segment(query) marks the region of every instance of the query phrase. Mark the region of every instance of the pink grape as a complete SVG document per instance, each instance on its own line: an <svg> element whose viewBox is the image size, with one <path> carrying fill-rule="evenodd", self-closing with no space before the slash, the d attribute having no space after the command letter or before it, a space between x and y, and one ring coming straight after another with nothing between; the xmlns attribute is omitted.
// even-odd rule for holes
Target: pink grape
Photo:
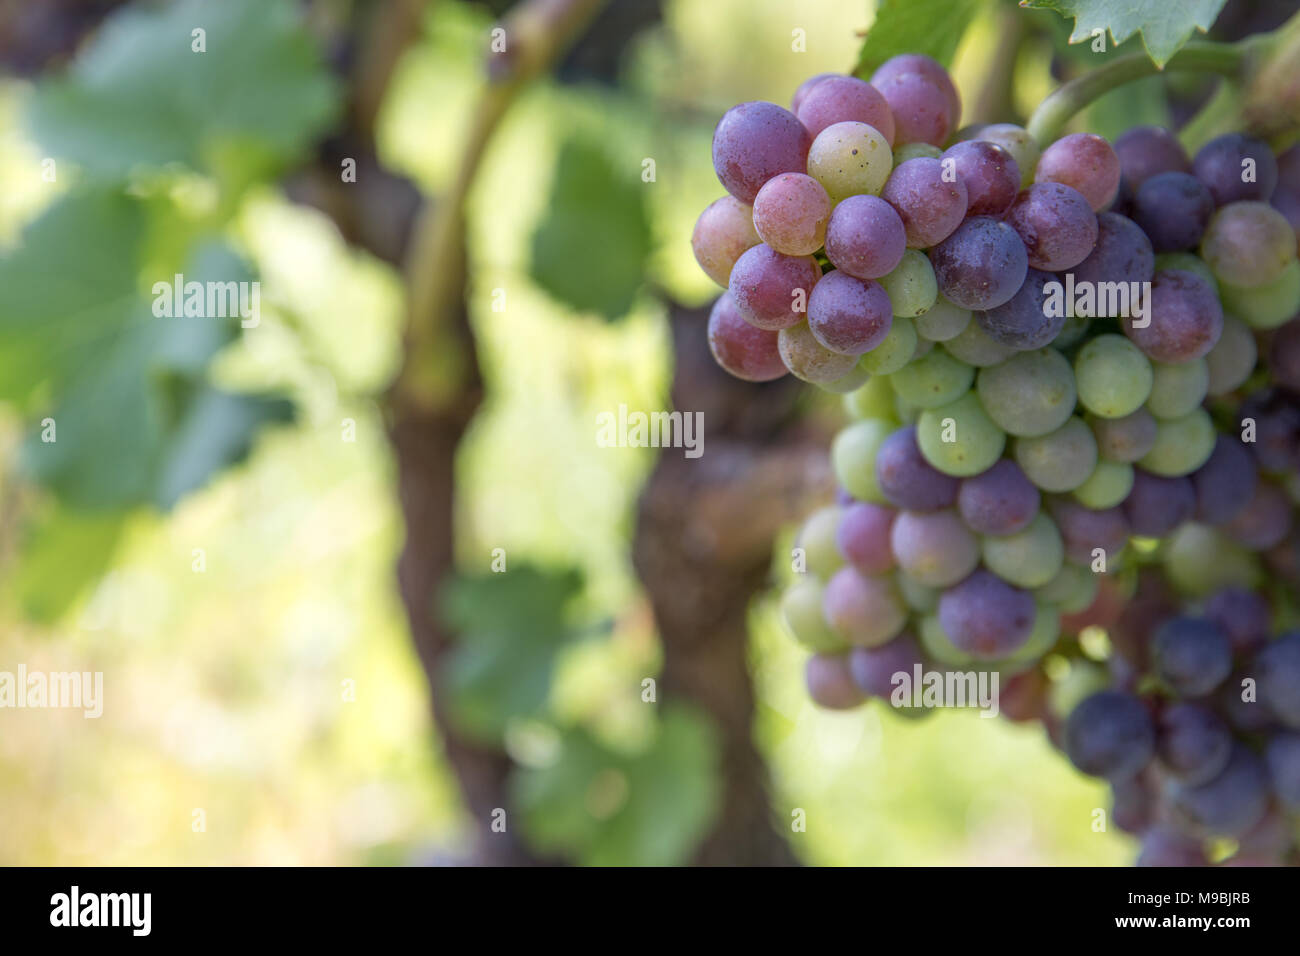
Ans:
<svg viewBox="0 0 1300 956"><path fill-rule="evenodd" d="M723 116L715 130L712 146L712 156L716 174L726 190L742 202L752 204L762 186L772 177L783 172L804 172L812 138L794 114L775 104L757 101L736 105Z"/></svg>
<svg viewBox="0 0 1300 956"><path fill-rule="evenodd" d="M745 321L736 308L730 292L724 294L715 302L710 315L707 334L710 350L720 366L732 375L747 381L767 381L784 376L788 372L778 350L778 332L760 329Z"/></svg>
<svg viewBox="0 0 1300 956"><path fill-rule="evenodd" d="M813 178L803 173L787 172L773 177L760 189L753 206L753 227L764 242L779 253L794 256L808 256L820 249L825 240L827 225L831 215L831 202L824 188Z"/></svg>
<svg viewBox="0 0 1300 956"><path fill-rule="evenodd" d="M889 296L880 284L872 280L861 280L837 270L825 276L814 288L808 302L808 325L818 342L831 351L856 356L875 348L886 336L892 326L892 309Z"/></svg>
<svg viewBox="0 0 1300 956"><path fill-rule="evenodd" d="M881 197L895 209L904 225L907 247L923 249L937 245L949 236L961 225L969 204L969 192L962 181L944 182L944 165L937 159L918 157L904 162L895 168L881 191Z"/></svg>
<svg viewBox="0 0 1300 956"><path fill-rule="evenodd" d="M741 255L731 273L729 287L739 313L748 321L760 329L777 330L791 326L803 321L807 300L821 276L820 267L812 256L790 256L781 254L765 244L758 244Z"/></svg>
<svg viewBox="0 0 1300 956"><path fill-rule="evenodd" d="M793 95L790 110L797 115L804 99L812 88L823 80L828 78L843 75L833 72L818 73L803 81Z"/></svg>
<svg viewBox="0 0 1300 956"><path fill-rule="evenodd" d="M928 77L918 73L904 72L876 81L875 85L887 101L895 121L895 137L900 143L922 142L941 147L955 127L957 120L945 90Z"/></svg>
<svg viewBox="0 0 1300 956"><path fill-rule="evenodd" d="M762 241L754 227L752 208L729 195L716 200L703 211L696 223L691 241L696 260L707 275L724 288L728 285L731 271L737 259L747 250Z"/></svg>
<svg viewBox="0 0 1300 956"><path fill-rule="evenodd" d="M954 128L960 119L961 109L960 97L948 71L937 61L923 54L900 54L886 61L873 73L872 82L879 88L880 84L895 76L906 73L920 74L942 90L950 112L951 122Z"/></svg>
<svg viewBox="0 0 1300 956"><path fill-rule="evenodd" d="M896 513L892 508L866 502L856 502L844 510L837 532L837 544L840 552L850 564L866 575L881 575L893 570L896 563L891 549L890 536Z"/></svg>
<svg viewBox="0 0 1300 956"><path fill-rule="evenodd" d="M849 196L836 205L825 233L826 256L837 269L859 279L877 279L893 271L900 263L907 245L907 237L903 221L893 207L883 199L868 195Z"/></svg>
<svg viewBox="0 0 1300 956"><path fill-rule="evenodd" d="M1016 198L1020 189L1021 173L1015 160L1008 151L996 144L981 140L970 140L955 144L942 154L941 163L951 160L956 177L966 188L968 196L967 215L988 215L999 216L1006 212Z"/></svg>
<svg viewBox="0 0 1300 956"><path fill-rule="evenodd" d="M1135 328L1133 316L1121 319L1124 333L1149 358L1166 363L1180 363L1203 357L1216 344L1223 330L1223 313L1221 305L1213 289L1201 276L1189 271L1172 269L1157 272L1153 278L1147 309L1149 324L1143 328Z"/></svg>
<svg viewBox="0 0 1300 956"><path fill-rule="evenodd" d="M1021 192L1004 219L1019 235L1028 253L1028 265L1041 270L1051 272L1068 269L1082 262L1092 251L1097 241L1099 229L1096 215L1083 195L1070 186L1054 182L1039 182Z"/></svg>
<svg viewBox="0 0 1300 956"><path fill-rule="evenodd" d="M1073 133L1058 139L1044 150L1039 160L1034 180L1039 183L1054 182L1069 186L1081 193L1095 213L1106 209L1116 197L1121 173L1120 160L1114 149L1104 138L1090 133Z"/></svg>
<svg viewBox="0 0 1300 956"><path fill-rule="evenodd" d="M879 91L869 83L851 76L829 76L816 84L807 91L796 111L797 118L802 122L812 137L834 123L852 121L867 123L877 129L892 147L895 140L895 121L889 105Z"/></svg>

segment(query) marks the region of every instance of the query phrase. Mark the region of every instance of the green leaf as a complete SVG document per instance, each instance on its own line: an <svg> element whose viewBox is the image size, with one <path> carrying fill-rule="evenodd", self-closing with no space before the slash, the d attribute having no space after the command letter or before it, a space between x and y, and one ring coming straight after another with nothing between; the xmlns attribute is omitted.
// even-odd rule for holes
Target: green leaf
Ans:
<svg viewBox="0 0 1300 956"><path fill-rule="evenodd" d="M99 579L108 567L125 523L124 512L85 514L62 508L57 508L36 521L25 533L25 540L8 582L25 615L34 620L48 623L62 616L86 587Z"/></svg>
<svg viewBox="0 0 1300 956"><path fill-rule="evenodd" d="M47 154L70 159L98 178L121 178L139 167L159 168L174 162L239 183L297 157L327 128L336 110L336 87L290 0L186 0L156 9L126 7L108 19L65 76L42 83L31 102L28 124ZM195 29L205 30L205 52L193 51Z"/></svg>
<svg viewBox="0 0 1300 956"><path fill-rule="evenodd" d="M1224 0L1090 0L1021 0L1021 7L1052 10L1076 22L1069 42L1079 43L1091 40L1095 31L1109 32L1113 45L1119 45L1140 32L1147 53L1155 64L1161 67L1184 45L1195 30L1208 31L1224 5Z"/></svg>
<svg viewBox="0 0 1300 956"><path fill-rule="evenodd" d="M237 334L238 318L159 318L137 284L144 217L136 204L118 193L84 192L67 195L28 228L20 245L0 263L0 399L9 399L34 418L54 418L54 441L44 441L44 428L35 429L21 448L20 460L28 475L57 494L62 503L83 509L125 509L148 503L164 508L246 454L256 430L264 423L289 419L290 405L278 399L221 393L205 380L209 360ZM229 250L215 244L202 249L185 272L185 281L249 281L249 272Z"/></svg>
<svg viewBox="0 0 1300 956"><path fill-rule="evenodd" d="M920 53L928 55L945 65L949 65L963 35L985 0L880 0L876 9L876 17L863 44L854 74L866 78L886 60L903 53Z"/></svg>
<svg viewBox="0 0 1300 956"><path fill-rule="evenodd" d="M683 706L667 707L648 749L632 755L612 751L580 728L564 733L556 762L544 768L519 768L513 781L515 797L523 815L525 835L538 852L565 855L587 866L670 866L686 862L718 812L720 796L719 748L715 730L707 718Z"/></svg>
<svg viewBox="0 0 1300 956"><path fill-rule="evenodd" d="M459 635L444 676L454 718L464 732L482 740L499 741L510 719L537 714L548 701L556 653L577 638L579 630L572 622L571 604L584 585L581 573L573 569L553 571L523 565L505 572L452 579L442 592L442 617Z"/></svg>
<svg viewBox="0 0 1300 956"><path fill-rule="evenodd" d="M633 304L644 280L645 264L651 250L651 233L644 192L650 186L640 181L640 167L632 171L617 169L599 145L577 138L566 141L559 154L546 217L535 232L532 245L532 277L547 292L576 311L599 313L612 322L627 313Z"/></svg>

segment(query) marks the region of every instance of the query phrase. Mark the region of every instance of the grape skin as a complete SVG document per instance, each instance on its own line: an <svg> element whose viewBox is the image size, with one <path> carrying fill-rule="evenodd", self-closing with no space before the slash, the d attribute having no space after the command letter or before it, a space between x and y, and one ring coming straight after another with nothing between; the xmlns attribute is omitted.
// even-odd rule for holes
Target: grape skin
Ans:
<svg viewBox="0 0 1300 956"><path fill-rule="evenodd" d="M869 696L889 699L894 689L893 675L899 672L913 675L915 665L924 664L921 652L913 636L905 632L884 645L876 648L854 648L850 653L849 660L851 673L859 688Z"/></svg>
<svg viewBox="0 0 1300 956"><path fill-rule="evenodd" d="M1155 258L1151 242L1144 231L1130 219L1112 212L1103 212L1098 215L1098 237L1092 252L1072 270L1077 283L1084 282L1092 283L1113 282L1138 283L1151 281L1155 270Z"/></svg>
<svg viewBox="0 0 1300 956"><path fill-rule="evenodd" d="M974 570L980 559L979 542L952 510L925 513L901 511L894 523L891 534L892 549L901 569L918 582L930 587L946 587L964 578Z"/></svg>
<svg viewBox="0 0 1300 956"><path fill-rule="evenodd" d="M772 177L783 172L804 173L812 140L807 130L794 114L775 104L757 101L738 104L723 116L714 132L712 147L713 164L719 180L729 193L743 203L752 204L760 188Z"/></svg>
<svg viewBox="0 0 1300 956"><path fill-rule="evenodd" d="M910 404L920 408L929 408L941 406L957 399L968 391L974 379L975 371L972 367L959 361L943 350L934 350L915 360L891 375L891 384L897 394Z"/></svg>
<svg viewBox="0 0 1300 956"><path fill-rule="evenodd" d="M1071 187L1084 196L1094 212L1099 212L1107 208L1115 198L1121 175L1119 158L1109 143L1102 137L1088 133L1073 133L1058 139L1044 150L1038 164L1035 176L1036 183L1055 182Z"/></svg>
<svg viewBox="0 0 1300 956"><path fill-rule="evenodd" d="M1210 220L1201 243L1200 254L1220 281L1250 288L1263 286L1280 278L1288 265L1296 260L1296 236L1282 215L1264 202L1240 201L1221 207Z"/></svg>
<svg viewBox="0 0 1300 956"><path fill-rule="evenodd" d="M1244 745L1235 744L1225 769L1209 782L1196 786L1176 786L1172 795L1176 807L1196 825L1213 835L1238 836L1248 831L1262 819L1267 809L1268 793L1268 775L1262 760Z"/></svg>
<svg viewBox="0 0 1300 956"><path fill-rule="evenodd" d="M1156 440L1157 422L1147 409L1141 407L1129 415L1110 419L1090 415L1088 420L1096 438L1100 455L1114 461L1126 463L1136 462L1150 451Z"/></svg>
<svg viewBox="0 0 1300 956"><path fill-rule="evenodd" d="M864 696L852 678L847 653L828 654L817 653L808 658L805 668L805 682L811 699L821 707L836 710L852 709L862 703Z"/></svg>
<svg viewBox="0 0 1300 956"><path fill-rule="evenodd" d="M1190 159L1176 136L1165 128L1156 126L1139 126L1128 130L1115 140L1114 149L1119 159L1122 175L1136 191L1150 177L1165 172L1176 172L1189 173L1191 169Z"/></svg>
<svg viewBox="0 0 1300 956"><path fill-rule="evenodd" d="M921 75L942 91L954 126L959 121L961 110L961 100L948 72L942 65L932 58L922 54L902 54L892 57L876 69L871 81L878 86L882 83L896 76L907 73L913 73Z"/></svg>
<svg viewBox="0 0 1300 956"><path fill-rule="evenodd" d="M1054 578L1064 564L1064 545L1057 527L1049 517L1039 512L1023 530L1008 535L984 537L980 546L984 565L1008 583L1028 589L1044 586Z"/></svg>
<svg viewBox="0 0 1300 956"><path fill-rule="evenodd" d="M1031 184L1041 151L1036 141L1023 127L1008 123L986 125L979 132L978 139L993 143L1003 148L1012 156L1020 173L1020 187L1024 188Z"/></svg>
<svg viewBox="0 0 1300 956"><path fill-rule="evenodd" d="M878 279L896 269L902 260L906 246L906 234L903 223L891 205L876 196L852 196L839 203L831 214L825 237L826 256L837 269L859 279Z"/></svg>
<svg viewBox="0 0 1300 956"><path fill-rule="evenodd" d="M906 613L893 582L886 576L865 576L852 567L845 566L830 578L825 589L823 606L826 621L835 632L850 644L871 647L876 647L886 643L900 632L905 624Z"/></svg>
<svg viewBox="0 0 1300 956"><path fill-rule="evenodd" d="M918 335L927 340L934 342L943 342L953 339L964 331L970 321L972 313L955 305L939 295L931 308L915 318L914 323Z"/></svg>
<svg viewBox="0 0 1300 956"><path fill-rule="evenodd" d="M1156 440L1151 450L1139 460L1142 467L1156 474L1168 477L1190 474L1202 466L1212 454L1216 439L1216 434L1212 420L1203 409L1199 408L1179 419L1158 420Z"/></svg>
<svg viewBox="0 0 1300 956"><path fill-rule="evenodd" d="M876 347L888 333L892 324L892 307L885 289L875 281L857 279L841 271L835 271L825 276L813 289L808 301L808 326L819 343L831 351L856 357Z"/></svg>
<svg viewBox="0 0 1300 956"><path fill-rule="evenodd" d="M824 245L828 222L831 216L831 202L825 191L817 181L803 173L782 173L769 180L759 191L755 199L752 212L754 229L765 243L779 253L792 256L809 256Z"/></svg>
<svg viewBox="0 0 1300 956"><path fill-rule="evenodd" d="M848 563L865 575L877 575L887 573L893 569L896 563L890 547L890 536L895 514L894 509L867 502L856 502L845 509L838 528L836 538L838 549Z"/></svg>
<svg viewBox="0 0 1300 956"><path fill-rule="evenodd" d="M880 132L868 124L850 121L831 124L813 140L807 156L807 172L822 185L835 203L857 194L879 194L892 169L892 154L888 142Z"/></svg>
<svg viewBox="0 0 1300 956"><path fill-rule="evenodd" d="M744 318L758 328L776 331L793 326L803 321L804 315L799 309L801 292L805 303L821 277L820 266L812 256L793 257L781 254L765 244L759 244L743 253L732 270L729 283L729 290L737 309Z"/></svg>
<svg viewBox="0 0 1300 956"><path fill-rule="evenodd" d="M925 459L940 472L956 477L967 477L987 470L1001 457L1007 435L993 423L974 394L969 392L952 403L922 412L917 422L917 442ZM950 422L953 441L944 441L948 428Z"/></svg>
<svg viewBox="0 0 1300 956"><path fill-rule="evenodd" d="M1290 729L1300 729L1300 632L1292 631L1277 638L1256 655L1253 671L1258 677L1258 700Z"/></svg>
<svg viewBox="0 0 1300 956"><path fill-rule="evenodd" d="M1221 525L1233 519L1254 495L1258 480L1257 469L1253 458L1240 442L1230 435L1218 435L1209 458L1190 476L1196 495L1196 517L1198 521L1213 525Z"/></svg>
<svg viewBox="0 0 1300 956"><path fill-rule="evenodd" d="M785 590L781 599L781 613L787 628L798 643L814 651L833 652L847 649L847 644L830 629L823 616L824 585L816 578L809 574L801 577Z"/></svg>
<svg viewBox="0 0 1300 956"><path fill-rule="evenodd" d="M1103 334L1091 340L1079 350L1075 357L1074 370L1080 405L1096 415L1106 418L1122 418L1134 412L1146 402L1152 390L1153 374L1151 363L1130 341L1117 334Z"/></svg>
<svg viewBox="0 0 1300 956"><path fill-rule="evenodd" d="M982 368L999 364L1009 359L1016 353L1016 349L993 340L978 322L970 321L960 333L943 343L944 347L955 357L975 367Z"/></svg>
<svg viewBox="0 0 1300 956"><path fill-rule="evenodd" d="M1123 511L1119 508L1091 509L1069 498L1055 498L1050 501L1048 508L1062 535L1067 560L1083 566L1090 566L1096 557L1094 553L1099 548L1104 554L1108 565L1125 547L1130 530Z"/></svg>
<svg viewBox="0 0 1300 956"><path fill-rule="evenodd" d="M760 329L745 320L736 307L730 293L724 293L715 303L710 314L707 333L710 350L718 364L735 377L748 381L761 382L782 377L788 372L778 348L778 332Z"/></svg>
<svg viewBox="0 0 1300 956"><path fill-rule="evenodd" d="M1064 312L1058 315L1049 315L1045 305L1046 297L1045 286L1058 280L1051 274L1030 267L1022 286L1010 300L992 309L975 313L976 320L989 337L1000 343L1021 351L1040 349L1052 342L1064 326L1066 319Z"/></svg>
<svg viewBox="0 0 1300 956"><path fill-rule="evenodd" d="M878 90L869 83L851 76L832 75L817 83L805 93L794 113L814 138L827 127L839 122L851 121L865 123L878 130L892 148L895 141L895 121L888 104Z"/></svg>
<svg viewBox="0 0 1300 956"><path fill-rule="evenodd" d="M1082 772L1116 781L1132 778L1150 762L1155 750L1155 732L1152 720L1142 702L1132 695L1114 691L1102 691L1085 699L1070 713L1065 730L1065 749L1072 763Z"/></svg>
<svg viewBox="0 0 1300 956"><path fill-rule="evenodd" d="M1153 656L1156 674L1178 695L1184 697L1198 697L1208 695L1228 677L1232 666L1231 646L1226 635L1215 625L1207 620L1188 617L1177 617L1162 624L1153 638Z"/></svg>
<svg viewBox="0 0 1300 956"><path fill-rule="evenodd" d="M989 217L978 216L968 218L948 237L934 247L930 254L940 292L953 303L971 310L986 310L995 308L1010 300L1023 285L1029 264L1026 248L1013 228L1006 223Z"/></svg>
<svg viewBox="0 0 1300 956"><path fill-rule="evenodd" d="M1186 172L1166 172L1150 177L1136 190L1133 206L1133 219L1147 235L1156 253L1176 252L1193 249L1199 244L1214 212L1214 199L1204 185Z"/></svg>
<svg viewBox="0 0 1300 956"><path fill-rule="evenodd" d="M1155 475L1140 468L1134 468L1132 489L1123 503L1123 511L1134 535L1156 538L1166 537L1177 527L1192 517L1196 506L1196 495L1191 480L1186 477L1169 478Z"/></svg>
<svg viewBox="0 0 1300 956"><path fill-rule="evenodd" d="M963 519L972 530L985 535L1005 535L1014 534L1026 528L1038 512L1041 499L1040 493L1013 460L1000 458L990 469L962 481L957 496L958 509Z"/></svg>
<svg viewBox="0 0 1300 956"><path fill-rule="evenodd" d="M696 261L710 278L724 288L728 286L731 272L737 259L747 250L759 244L761 240L754 226L752 208L729 195L714 201L702 212L694 227L691 242Z"/></svg>
<svg viewBox="0 0 1300 956"><path fill-rule="evenodd" d="M1233 739L1228 726L1218 715L1203 705L1191 703L1177 703L1165 709L1157 720L1157 754L1162 764L1184 784L1194 786L1208 782L1225 769L1232 754Z"/></svg>
<svg viewBox="0 0 1300 956"><path fill-rule="evenodd" d="M904 72L880 77L878 73L872 80L887 102L895 121L897 139L903 142L924 142L939 147L946 141L958 122L945 88L926 75L913 72Z"/></svg>
<svg viewBox="0 0 1300 956"><path fill-rule="evenodd" d="M999 216L1005 213L1015 199L1020 189L1020 170L1011 154L994 143L982 140L970 140L954 144L942 154L941 166L950 163L958 181L964 185L968 196L967 215L984 215Z"/></svg>
<svg viewBox="0 0 1300 956"><path fill-rule="evenodd" d="M1007 433L1020 437L1034 437L1046 434L1064 425L1074 410L1076 398L1075 377L1068 361L1055 349L1041 349L1018 353L1002 363L982 369L978 374L977 389L981 403L992 420Z"/></svg>
<svg viewBox="0 0 1300 956"><path fill-rule="evenodd" d="M895 315L909 318L923 314L931 308L937 300L938 288L933 268L926 256L916 250L908 249L904 253L897 267L879 280L889 295Z"/></svg>
<svg viewBox="0 0 1300 956"><path fill-rule="evenodd" d="M1267 144L1255 138L1239 133L1229 133L1213 139L1200 149L1193 160L1193 172L1197 179L1205 185L1218 207L1241 200L1268 201L1278 182L1277 162ZM1246 181L1244 162L1253 165L1253 181Z"/></svg>
<svg viewBox="0 0 1300 956"><path fill-rule="evenodd" d="M1015 459L1030 480L1039 488L1048 492L1066 492L1074 490L1090 476L1097 463L1097 445L1092 433L1082 419L1071 416L1060 428L1041 436L1017 438L1014 447Z"/></svg>
<svg viewBox="0 0 1300 956"><path fill-rule="evenodd" d="M1029 639L1036 616L1035 604L1032 595L1007 583L989 571L980 568L943 593L939 604L938 619L944 633L958 649L980 659L998 659L1014 653Z"/></svg>
<svg viewBox="0 0 1300 956"><path fill-rule="evenodd" d="M1166 270L1155 273L1147 306L1149 323L1144 329L1134 326L1135 317L1122 319L1123 332L1148 357L1159 362L1174 363L1188 361L1205 356L1219 340L1223 326L1223 310L1213 290L1200 276L1186 270Z"/></svg>
<svg viewBox="0 0 1300 956"><path fill-rule="evenodd" d="M969 196L966 185L959 180L946 183L942 164L938 159L920 157L904 161L895 168L879 195L895 209L905 227L906 243L909 248L928 248L941 242L953 233L965 217Z"/></svg>
<svg viewBox="0 0 1300 956"><path fill-rule="evenodd" d="M1037 182L1021 192L1006 214L1005 222L1013 228L1026 247L1028 264L1034 268L1050 272L1067 270L1083 262L1092 251L1097 241L1099 228L1096 215L1084 196L1068 185L1054 182Z"/></svg>
<svg viewBox="0 0 1300 956"><path fill-rule="evenodd" d="M830 384L852 372L856 364L856 356L829 350L821 344L805 322L779 331L777 344L780 357L794 377L811 384Z"/></svg>

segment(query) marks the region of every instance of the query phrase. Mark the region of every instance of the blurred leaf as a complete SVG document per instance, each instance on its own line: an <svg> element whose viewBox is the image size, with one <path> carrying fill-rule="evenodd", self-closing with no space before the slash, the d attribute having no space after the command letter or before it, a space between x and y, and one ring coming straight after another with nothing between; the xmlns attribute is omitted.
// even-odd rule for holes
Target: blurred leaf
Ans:
<svg viewBox="0 0 1300 956"><path fill-rule="evenodd" d="M42 83L33 98L28 118L36 139L49 154L73 160L97 177L122 177L137 167L161 167L172 162L215 174L238 185L297 156L326 129L335 111L336 88L290 0L186 0L157 9L128 6L108 19L65 76ZM192 30L205 29L206 52L193 52Z"/></svg>
<svg viewBox="0 0 1300 956"><path fill-rule="evenodd" d="M599 313L611 322L629 312L642 285L646 261L651 249L651 233L639 167L635 176L620 173L599 145L577 138L566 141L559 155L545 218L539 225L532 242L532 277L543 289L574 310Z"/></svg>
<svg viewBox="0 0 1300 956"><path fill-rule="evenodd" d="M1091 39L1095 30L1108 31L1115 46L1140 32L1144 46L1153 62L1162 67L1189 38L1195 30L1208 31L1224 5L1224 0L1068 0L1021 0L1021 5L1029 8L1053 10L1065 17L1074 19L1075 24L1070 43L1082 43Z"/></svg>
<svg viewBox="0 0 1300 956"><path fill-rule="evenodd" d="M666 866L685 863L719 810L719 750L715 731L708 719L682 706L666 708L651 746L641 754L627 755L610 750L581 729L565 733L556 763L540 769L518 769L514 782L516 798L523 812L526 837L540 853L562 853L583 864L595 866L633 865Z"/></svg>
<svg viewBox="0 0 1300 956"><path fill-rule="evenodd" d="M875 19L863 44L854 74L866 78L886 60L903 53L922 53L930 56L946 66L950 64L961 38L985 0L879 0Z"/></svg>
<svg viewBox="0 0 1300 956"><path fill-rule="evenodd" d="M13 400L29 413L38 408L55 420L56 441L43 442L38 428L23 445L21 459L29 475L55 492L64 503L87 509L122 509L149 502L164 508L246 453L258 425L288 419L291 408L281 400L221 393L205 382L207 363L236 333L236 318L158 318L137 286L139 242L143 233L140 210L128 199L113 193L91 192L66 195L28 229L20 246L0 264L0 397ZM185 275L185 281L249 281L249 270L226 248L214 244L202 249Z"/></svg>
<svg viewBox="0 0 1300 956"><path fill-rule="evenodd" d="M58 508L28 529L22 550L9 582L25 614L34 621L49 622L59 618L85 588L100 578L109 565L125 522L124 513L85 514Z"/></svg>
<svg viewBox="0 0 1300 956"><path fill-rule="evenodd" d="M1162 76L1153 76L1125 84L1122 88L1113 90L1093 101L1087 108L1082 127L1112 142L1128 129L1140 125L1172 126L1165 86Z"/></svg>
<svg viewBox="0 0 1300 956"><path fill-rule="evenodd" d="M574 568L554 571L524 566L505 572L452 579L442 593L442 611L445 622L459 633L446 673L446 690L451 696L453 714L464 731L483 740L499 740L509 719L536 714L547 702L556 652L579 636L571 620L570 605L583 586L582 574Z"/></svg>

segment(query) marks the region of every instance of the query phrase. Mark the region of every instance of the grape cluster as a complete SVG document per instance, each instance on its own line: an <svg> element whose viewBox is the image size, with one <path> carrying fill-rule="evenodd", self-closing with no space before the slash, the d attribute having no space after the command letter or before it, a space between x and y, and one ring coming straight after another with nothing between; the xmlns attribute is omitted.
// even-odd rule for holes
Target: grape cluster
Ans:
<svg viewBox="0 0 1300 956"><path fill-rule="evenodd" d="M788 628L812 652L805 675L810 696L825 708L852 708L873 697L891 701L901 672L997 672L1003 716L1040 722L1077 768L1112 783L1114 824L1141 836L1143 864L1196 864L1231 852L1234 863L1294 862L1300 805L1300 639L1294 595L1300 582L1300 148L1275 157L1266 144L1242 133L1219 136L1190 158L1174 134L1156 127L1133 128L1114 142L1078 132L1041 146L1019 125L958 128L961 100L944 67L921 55L903 55L884 63L869 81L829 73L813 77L796 91L790 111L771 103L742 103L723 116L712 141L715 170L727 193L702 213L691 242L703 270L727 290L712 307L707 338L718 364L737 377L760 382L787 374L841 395L850 420L830 449L840 498L807 518L796 539L796 577L780 601ZM913 700L892 700L901 714L923 715Z"/></svg>

